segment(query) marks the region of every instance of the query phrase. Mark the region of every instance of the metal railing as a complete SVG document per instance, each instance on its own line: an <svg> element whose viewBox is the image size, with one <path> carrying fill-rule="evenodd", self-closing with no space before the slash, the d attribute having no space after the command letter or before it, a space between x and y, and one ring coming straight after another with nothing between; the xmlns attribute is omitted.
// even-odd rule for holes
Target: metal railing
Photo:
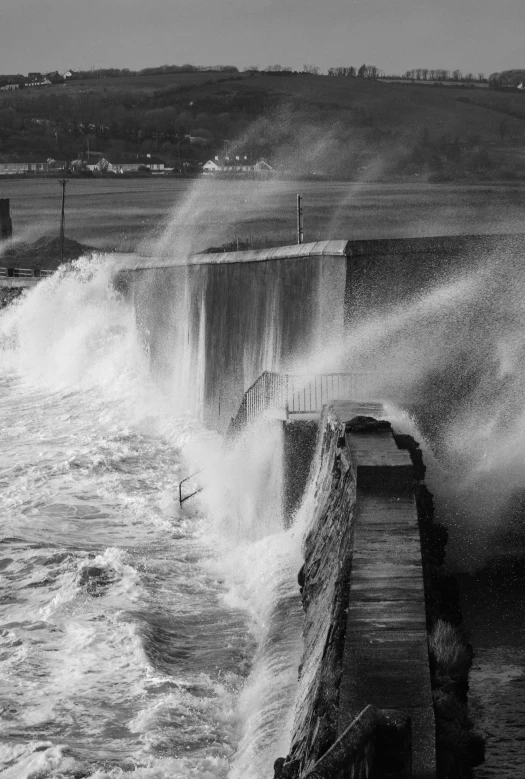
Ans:
<svg viewBox="0 0 525 779"><path fill-rule="evenodd" d="M232 427L235 428L251 421L262 413L270 409L282 410L286 415L320 413L324 405L336 399L349 399L358 396L364 374L359 372L349 373L305 374L282 374L265 371L244 394L238 414L232 421Z"/></svg>
<svg viewBox="0 0 525 779"><path fill-rule="evenodd" d="M369 777L373 779L389 775L405 779L412 777L412 723L409 715L400 711L379 709L369 704L354 720L331 747L310 769L303 773L301 779L350 779L357 777ZM284 764L281 768L281 776L286 773Z"/></svg>
<svg viewBox="0 0 525 779"><path fill-rule="evenodd" d="M23 268L0 266L0 278L32 278L37 279L50 276L56 271L48 269L41 269L37 267L33 268Z"/></svg>
<svg viewBox="0 0 525 779"><path fill-rule="evenodd" d="M205 469L200 469L200 470L181 480L179 484L179 505L182 506L184 502L202 491L203 487L199 487L187 495L183 496L183 490L182 485L192 479L197 475Z"/></svg>

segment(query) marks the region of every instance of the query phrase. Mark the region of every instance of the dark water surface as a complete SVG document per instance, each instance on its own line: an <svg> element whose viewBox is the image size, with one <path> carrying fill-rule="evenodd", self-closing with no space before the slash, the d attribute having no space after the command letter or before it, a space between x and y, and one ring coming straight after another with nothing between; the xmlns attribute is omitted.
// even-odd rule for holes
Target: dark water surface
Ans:
<svg viewBox="0 0 525 779"><path fill-rule="evenodd" d="M296 192L303 195L305 241L350 238L389 238L457 234L523 232L523 213L525 206L525 188L521 185L470 185L410 183L379 183L324 181L234 181L182 179L161 176L150 179L121 179L116 176L108 179L70 180L67 191L67 236L104 250L134 251L142 241L159 235L175 216L194 251L234 240L254 239L261 245L289 244L296 242ZM37 237L43 233L58 233L60 217L60 193L55 179L10 180L3 176L2 197L10 198L15 236Z"/></svg>
<svg viewBox="0 0 525 779"><path fill-rule="evenodd" d="M525 557L506 556L490 563L474 574L460 576L464 625L468 631L475 653L470 679L469 703L472 717L478 729L486 739L486 762L475 770L476 779L502 778L521 779L525 776Z"/></svg>

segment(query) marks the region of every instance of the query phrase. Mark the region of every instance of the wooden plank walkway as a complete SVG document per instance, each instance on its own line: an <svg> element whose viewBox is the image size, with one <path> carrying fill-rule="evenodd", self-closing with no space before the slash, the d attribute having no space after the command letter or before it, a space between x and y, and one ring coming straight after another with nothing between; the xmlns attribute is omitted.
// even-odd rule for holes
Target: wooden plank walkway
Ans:
<svg viewBox="0 0 525 779"><path fill-rule="evenodd" d="M414 779L435 779L435 725L431 694L420 538L414 492L413 468L407 452L398 449L389 430L375 433L347 434L347 443L357 464L357 510L349 605L339 705L340 711L339 732L343 731L368 703L387 709L402 709L412 717L413 775ZM344 422L355 416L355 404L340 404L337 412Z"/></svg>

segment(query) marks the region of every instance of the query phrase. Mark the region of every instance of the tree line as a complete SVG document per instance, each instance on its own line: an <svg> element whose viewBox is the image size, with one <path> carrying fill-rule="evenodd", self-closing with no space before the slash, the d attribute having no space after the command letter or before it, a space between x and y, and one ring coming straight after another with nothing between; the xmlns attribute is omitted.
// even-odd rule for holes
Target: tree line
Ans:
<svg viewBox="0 0 525 779"><path fill-rule="evenodd" d="M170 73L191 73L212 71L219 72L238 73L239 69L235 66L231 65L196 65L187 63L182 65L165 65L154 67L145 68L140 70L132 70L128 68L93 68L89 70L83 70L75 71L75 75L77 79L90 79L132 77L167 74Z"/></svg>

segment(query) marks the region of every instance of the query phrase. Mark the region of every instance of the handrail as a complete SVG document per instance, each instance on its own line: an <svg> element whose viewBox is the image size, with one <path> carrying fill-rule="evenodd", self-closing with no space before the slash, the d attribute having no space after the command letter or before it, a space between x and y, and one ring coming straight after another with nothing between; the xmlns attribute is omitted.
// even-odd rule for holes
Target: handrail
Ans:
<svg viewBox="0 0 525 779"><path fill-rule="evenodd" d="M314 374L289 374L266 371L245 391L238 413L231 421L229 432L237 430L270 408L281 408L287 416L295 414L320 413L324 405L333 400L357 397L356 385L358 380L363 374L358 372Z"/></svg>
<svg viewBox="0 0 525 779"><path fill-rule="evenodd" d="M206 469L201 469L189 476L182 479L179 483L179 504L181 507L183 503L203 490L203 487L201 487L196 490L189 495L182 497L182 484L188 481Z"/></svg>
<svg viewBox="0 0 525 779"><path fill-rule="evenodd" d="M56 271L53 269L42 269L38 267L30 268L26 268L10 266L0 266L0 278L31 278L38 279L52 275Z"/></svg>
<svg viewBox="0 0 525 779"><path fill-rule="evenodd" d="M325 753L309 768L301 775L301 779L341 779L352 776L383 776L383 768L386 759L391 770L396 763L396 776L409 778L411 774L411 717L402 711L380 709L372 705L367 705ZM276 766L276 777L287 776L287 763L281 758Z"/></svg>

